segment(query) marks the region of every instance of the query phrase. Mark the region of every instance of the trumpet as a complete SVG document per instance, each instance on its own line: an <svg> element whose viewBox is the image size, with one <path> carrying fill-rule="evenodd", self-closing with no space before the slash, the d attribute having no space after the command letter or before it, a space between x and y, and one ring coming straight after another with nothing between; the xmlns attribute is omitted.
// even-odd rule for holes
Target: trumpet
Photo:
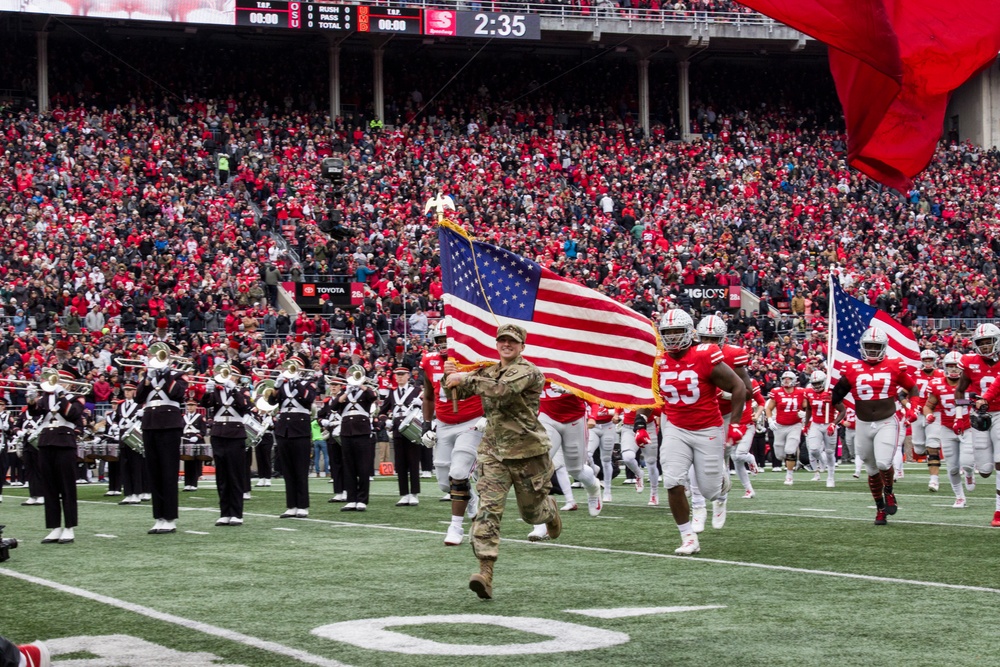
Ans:
<svg viewBox="0 0 1000 667"><path fill-rule="evenodd" d="M179 372L188 372L194 369L194 363L189 359L179 355L173 354L170 348L166 343L161 342L157 342L149 347L147 360L145 364L146 368L156 370L164 369L170 367Z"/></svg>
<svg viewBox="0 0 1000 667"><path fill-rule="evenodd" d="M273 413L279 407L268 402L277 392L273 380L268 379L260 382L254 386L251 396L251 401L262 413L267 414Z"/></svg>
<svg viewBox="0 0 1000 667"><path fill-rule="evenodd" d="M140 370L145 370L147 363L145 360L133 358L127 358L123 357L116 360L113 362L124 368L128 368Z"/></svg>
<svg viewBox="0 0 1000 667"><path fill-rule="evenodd" d="M272 380L276 380L284 371L281 369L274 369L262 367L255 367L251 369L253 374L259 377Z"/></svg>
<svg viewBox="0 0 1000 667"><path fill-rule="evenodd" d="M357 385L352 385L347 381L338 377L329 375L323 375L324 379L327 385L336 386L359 386ZM376 379L366 378L362 384L373 389L378 389L378 383Z"/></svg>

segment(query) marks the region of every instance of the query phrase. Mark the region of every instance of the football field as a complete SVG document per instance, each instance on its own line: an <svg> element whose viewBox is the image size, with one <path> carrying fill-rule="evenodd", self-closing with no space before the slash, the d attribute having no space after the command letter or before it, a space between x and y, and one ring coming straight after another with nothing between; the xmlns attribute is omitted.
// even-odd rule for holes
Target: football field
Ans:
<svg viewBox="0 0 1000 667"><path fill-rule="evenodd" d="M477 565L467 542L457 549L442 546L449 506L426 479L420 506L396 508L396 479L376 477L369 512L343 513L327 500L333 492L326 479L311 479L312 505L309 519L278 519L284 505L282 481L253 490L242 527L215 527L217 496L211 480L195 493L182 493L177 535L150 536L150 505L120 507L102 485L79 486L81 515L74 545L44 545L43 508L20 506L28 491L6 487L0 513L6 536L21 541L0 569L0 633L20 643L42 638L53 648L54 664L87 667L175 665L468 666L519 665L852 666L997 664L995 634L1000 622L999 529L991 528L995 491L994 479L980 480L965 509L955 509L945 475L940 493L928 493L926 469L913 463L896 487L901 510L883 527L873 526L874 507L865 481L841 466L834 490L799 471L794 487L783 486L784 475L766 471L753 478L758 498L745 501L736 479L724 530L705 529L697 557L674 556L680 541L663 496L660 507L647 507L648 494L614 480L614 499L595 520L587 515L583 489L574 490L582 509L563 514L564 534L555 542L532 544L510 498L491 601L480 601L466 586Z"/></svg>

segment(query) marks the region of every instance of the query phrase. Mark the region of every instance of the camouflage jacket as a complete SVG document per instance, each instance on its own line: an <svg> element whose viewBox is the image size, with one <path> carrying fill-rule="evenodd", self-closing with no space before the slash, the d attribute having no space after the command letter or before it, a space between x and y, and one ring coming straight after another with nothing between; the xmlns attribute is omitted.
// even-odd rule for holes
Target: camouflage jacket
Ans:
<svg viewBox="0 0 1000 667"><path fill-rule="evenodd" d="M522 459L541 455L550 451L550 441L538 418L540 396L544 383L544 375L536 366L522 357L518 357L504 369L499 364L479 369L469 374L457 388L460 399L464 399L476 395L481 397L488 425L480 446L482 450L487 451L499 459Z"/></svg>

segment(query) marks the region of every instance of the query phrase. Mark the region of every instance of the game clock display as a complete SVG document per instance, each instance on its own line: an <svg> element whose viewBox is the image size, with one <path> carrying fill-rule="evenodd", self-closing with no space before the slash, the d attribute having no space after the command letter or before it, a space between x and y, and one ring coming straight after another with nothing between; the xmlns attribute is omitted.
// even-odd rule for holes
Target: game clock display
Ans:
<svg viewBox="0 0 1000 667"><path fill-rule="evenodd" d="M527 14L484 12L457 12L456 36L463 37L515 39L540 40L540 17L535 14Z"/></svg>

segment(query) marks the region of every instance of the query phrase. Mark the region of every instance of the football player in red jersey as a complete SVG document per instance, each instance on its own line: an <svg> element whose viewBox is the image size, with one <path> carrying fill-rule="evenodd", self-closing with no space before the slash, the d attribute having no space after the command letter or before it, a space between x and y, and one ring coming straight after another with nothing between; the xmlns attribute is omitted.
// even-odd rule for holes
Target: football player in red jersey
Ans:
<svg viewBox="0 0 1000 667"><path fill-rule="evenodd" d="M831 393L827 388L827 374L820 370L815 370L810 377L810 386L804 390L811 410L806 439L810 459L815 466L815 474L812 481L820 481L822 468L826 468L827 474L826 487L831 488L835 487L835 479L837 428L833 421L835 416L831 401Z"/></svg>
<svg viewBox="0 0 1000 667"><path fill-rule="evenodd" d="M915 392L915 380L901 358L887 358L888 334L872 326L860 336L859 347L861 361L847 363L839 380L833 389L832 401L838 411L837 422L842 421L847 413L843 401L849 393L853 395L856 414L856 453L862 458L867 470L869 487L876 504L876 525L885 525L887 516L897 512L897 502L893 491L894 473L892 462L899 440L899 430L903 427L896 413L896 401L901 389L911 394Z"/></svg>
<svg viewBox="0 0 1000 667"><path fill-rule="evenodd" d="M925 400L922 411L927 427L927 448L929 460L932 452L936 452L940 461L939 455L943 449L950 484L955 495L954 508L966 508L966 501L962 480L963 459L972 463L972 444L969 419L967 414L960 414L955 398L956 389L962 377L961 356L958 352L950 352L943 359L943 375L937 375L930 380L925 392Z"/></svg>
<svg viewBox="0 0 1000 667"><path fill-rule="evenodd" d="M745 431L743 438L738 442L727 445L725 454L728 468L728 462L743 441L747 441L746 452L749 452L749 446L753 438L754 430L751 426L753 415L752 403L755 397L753 384L747 370L749 356L746 349L726 343L728 328L722 318L716 315L708 315L701 319L696 328L699 343L718 346L723 353L725 362L737 375L743 383L746 390L749 405L745 406L743 413L742 420ZM729 429L731 410L731 397L729 393L721 391L718 393L719 407L723 418L724 428ZM738 463L735 467L739 478L745 490L744 498L752 498L754 495L745 464ZM757 395L761 394L757 389Z"/></svg>
<svg viewBox="0 0 1000 667"><path fill-rule="evenodd" d="M647 419L647 431L650 437L649 442L643 445L637 443L634 430L634 422L636 414L635 410L626 409L622 410L623 428L621 432L620 445L622 460L623 464L632 471L635 476L636 492L642 492L645 488L643 470L638 461L638 456L640 449L649 475L650 497L649 506L658 506L658 497L659 475L656 463L659 458L659 448L657 440L656 427L661 414L659 409L653 410ZM611 489L606 489L609 496Z"/></svg>
<svg viewBox="0 0 1000 667"><path fill-rule="evenodd" d="M725 444L742 440L745 430L740 424L746 400L746 387L734 371L724 363L722 351L715 345L699 345L692 347L695 327L690 316L682 310L670 309L662 317L658 326L665 352L659 361L660 392L665 402L662 409L666 420L663 424L660 459L671 512L681 534L682 544L674 553L688 555L700 551L698 535L692 530L690 508L685 492L685 482L693 465L699 488L706 497L713 500L713 527L721 528L725 520L726 498L731 485L725 461ZM637 444L642 445L651 439L645 426L652 410L644 408L637 412L634 423ZM716 394L718 389L729 392L732 400L731 426L725 430Z"/></svg>
<svg viewBox="0 0 1000 667"><path fill-rule="evenodd" d="M588 423L589 435L587 457L588 455L588 464L592 464L594 453L600 448L601 471L604 487L602 503L612 502L611 485L611 480L613 473L613 452L616 439L621 423L620 416L617 410L613 411L604 406L594 403L590 407Z"/></svg>
<svg viewBox="0 0 1000 667"><path fill-rule="evenodd" d="M423 404L423 444L434 448L434 465L439 487L451 497L451 521L445 539L446 546L456 546L462 543L464 536L463 519L467 512L475 514L474 492L469 478L476 464L478 447L484 431L476 426L484 415L481 400L477 395L457 402L457 412L450 396L442 385L443 366L447 358L447 332L445 320L441 319L434 327L432 335L437 350L425 354L420 362L424 373Z"/></svg>
<svg viewBox="0 0 1000 667"><path fill-rule="evenodd" d="M956 391L956 400L960 407L965 403L967 392L981 397L976 401L976 410L986 409L992 418L991 427L986 431L973 430L972 437L976 471L983 477L989 477L995 469L1000 471L1000 388L995 381L1000 373L1000 328L992 324L982 324L977 327L972 337L975 353L961 356L963 374ZM1000 474L996 478L996 490L995 511L991 526L1000 527Z"/></svg>
<svg viewBox="0 0 1000 667"><path fill-rule="evenodd" d="M539 410L539 420L552 442L550 452L562 490L568 501L562 509L566 512L577 508L571 501L572 493L568 480L563 477L567 473L583 485L588 495L588 509L591 516L599 516L601 509L601 492L600 485L592 469L586 463L587 441L587 423L588 405L583 399L546 380L540 397ZM549 539L546 523L535 525L528 538L531 542ZM566 472L560 475L560 461Z"/></svg>
<svg viewBox="0 0 1000 667"><path fill-rule="evenodd" d="M785 485L792 485L794 481L794 474L802 432L809 408L809 403L804 390L796 384L797 376L793 371L785 371L781 377L781 386L772 390L765 406L767 419L774 436L774 452L776 459L785 461L786 472Z"/></svg>
<svg viewBox="0 0 1000 667"><path fill-rule="evenodd" d="M928 442L932 440L940 444L940 438L932 438L930 432L938 428L933 423L927 424L923 410L928 394L928 389L931 382L934 378L943 379L943 373L936 367L938 356L933 350L926 349L921 352L921 367L915 376L917 391L910 401L910 410L907 414L907 418L911 420L911 437L914 453L921 455L926 454L929 476L928 489L932 492L939 491L940 447L929 447Z"/></svg>

